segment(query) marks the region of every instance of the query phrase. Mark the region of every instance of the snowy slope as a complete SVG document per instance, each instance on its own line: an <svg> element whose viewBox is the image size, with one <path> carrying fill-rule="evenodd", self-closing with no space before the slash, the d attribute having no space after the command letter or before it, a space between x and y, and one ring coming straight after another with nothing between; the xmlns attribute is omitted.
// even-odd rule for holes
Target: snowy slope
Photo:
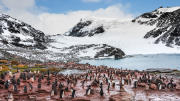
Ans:
<svg viewBox="0 0 180 101"><path fill-rule="evenodd" d="M147 34L147 33L157 27L156 26L156 25L151 26L151 25L135 23L130 21L122 21L119 19L105 19L95 18L87 19L86 17L86 19L79 21L82 22L91 21L91 24L80 29L80 32L85 31L85 35L84 33L80 33L83 35L79 36L73 35L67 36L68 35L66 32L66 36L60 35L58 36L53 36L52 39L55 40L56 40L56 42L51 44L52 46L60 48L74 45L95 44L105 44L110 45L123 50L124 51L126 55L139 54L149 54L168 53L180 53L180 50L177 48L179 47L173 48L168 47L161 43L157 44L154 44L154 43L156 39L147 39L143 37ZM104 26L102 27L106 30L102 33L94 34L94 35L90 37L86 32L89 31L96 29L99 26ZM71 29L69 32L70 32L73 30Z"/></svg>
<svg viewBox="0 0 180 101"><path fill-rule="evenodd" d="M131 21L133 22L137 22L141 24L143 24L152 25L157 23L159 18L165 13L170 13L175 11L179 9L180 9L180 7L173 7L165 8L161 7L151 12L148 12L143 14L139 16L133 20Z"/></svg>
<svg viewBox="0 0 180 101"><path fill-rule="evenodd" d="M104 33L106 31L119 25L119 23L120 23L122 22L114 18L101 18L91 17L93 18L89 17L91 18L85 18L80 20L80 22L75 25L72 29L64 34L64 35L69 36L80 37L89 36L89 37L99 34Z"/></svg>
<svg viewBox="0 0 180 101"><path fill-rule="evenodd" d="M151 25L152 26L156 26L155 28L148 32L147 33L144 37L144 38L148 39L152 39L156 40L153 42L156 44L163 44L169 47L176 47L174 48L180 47L180 14L180 7L172 7L170 8L160 8L154 11L147 13L145 13L133 20L133 22L137 22L141 24Z"/></svg>
<svg viewBox="0 0 180 101"><path fill-rule="evenodd" d="M46 38L44 33L40 31L35 29L29 25L23 22L9 16L4 14L0 14L0 40L2 43L11 47L12 46L18 47L31 48L43 49L47 48L43 45L46 41Z"/></svg>

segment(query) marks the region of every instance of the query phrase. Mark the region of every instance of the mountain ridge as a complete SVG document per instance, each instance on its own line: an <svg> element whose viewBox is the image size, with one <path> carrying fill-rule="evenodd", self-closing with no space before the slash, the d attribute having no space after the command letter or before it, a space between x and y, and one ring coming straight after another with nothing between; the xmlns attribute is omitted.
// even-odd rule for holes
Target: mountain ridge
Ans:
<svg viewBox="0 0 180 101"><path fill-rule="evenodd" d="M180 53L177 47L180 46L180 22L180 11L180 7L175 7L171 8L159 8L151 12L145 13L137 17L131 21L123 21L119 19L89 18L81 19L77 24L64 34L51 35L47 35L41 31L40 31L25 23L11 17L7 15L0 15L0 48L10 54L16 55L30 60L47 61L79 61L83 59L115 58L113 57L123 58L128 55L137 54L146 54L169 53L174 53L178 52Z"/></svg>

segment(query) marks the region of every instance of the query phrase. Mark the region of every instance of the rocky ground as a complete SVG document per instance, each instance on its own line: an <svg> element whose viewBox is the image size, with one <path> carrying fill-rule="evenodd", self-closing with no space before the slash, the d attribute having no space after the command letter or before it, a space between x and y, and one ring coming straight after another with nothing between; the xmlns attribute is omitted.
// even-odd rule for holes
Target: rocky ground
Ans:
<svg viewBox="0 0 180 101"><path fill-rule="evenodd" d="M56 72L47 70L49 71L39 72L40 71L29 72L31 71L13 73L9 72L10 73L1 74L0 82L0 100L5 101L3 100L14 101L36 101L66 101L150 101L180 101L180 79L174 77L172 83L177 85L176 87L161 89L157 88L160 87L156 85L157 80L161 80L157 74L145 72L125 70L110 68L103 66L95 67L97 66L92 66L88 64L78 64L70 62L68 63L54 63L53 65L59 67L69 70L73 69L75 70L67 74L62 74L57 71ZM169 83L172 79L170 78L163 78L168 75L162 75L162 83ZM150 76L151 83L149 84L144 82L144 75ZM14 91L14 85L16 85L18 91ZM62 98L60 98L61 92L59 91L63 91ZM19 85L18 83L17 79L20 79ZM27 88L25 93L25 85ZM77 72L82 70L84 72ZM138 81L137 84L134 82Z"/></svg>

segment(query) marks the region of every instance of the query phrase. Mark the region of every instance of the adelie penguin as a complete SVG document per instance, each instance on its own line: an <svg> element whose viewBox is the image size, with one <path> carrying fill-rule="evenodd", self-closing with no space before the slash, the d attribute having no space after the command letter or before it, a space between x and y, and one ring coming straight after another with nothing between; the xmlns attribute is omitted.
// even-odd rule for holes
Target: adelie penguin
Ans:
<svg viewBox="0 0 180 101"><path fill-rule="evenodd" d="M101 81L100 86L100 88L103 88L103 85Z"/></svg>
<svg viewBox="0 0 180 101"><path fill-rule="evenodd" d="M104 95L103 88L100 88L100 96L103 96Z"/></svg>
<svg viewBox="0 0 180 101"><path fill-rule="evenodd" d="M20 81L21 82L19 77L17 80L17 85L20 85Z"/></svg>
<svg viewBox="0 0 180 101"><path fill-rule="evenodd" d="M90 82L92 78L92 77L91 75L90 78Z"/></svg>
<svg viewBox="0 0 180 101"><path fill-rule="evenodd" d="M56 87L52 90L54 90L54 94L57 95L57 88Z"/></svg>
<svg viewBox="0 0 180 101"><path fill-rule="evenodd" d="M120 92L124 91L123 90L123 85L121 81L119 85L120 86L119 89L120 87Z"/></svg>
<svg viewBox="0 0 180 101"><path fill-rule="evenodd" d="M115 82L113 80L112 85L112 87L115 88Z"/></svg>
<svg viewBox="0 0 180 101"><path fill-rule="evenodd" d="M38 78L38 83L42 82L41 81L41 77Z"/></svg>
<svg viewBox="0 0 180 101"><path fill-rule="evenodd" d="M54 90L51 90L50 96L53 97L54 95Z"/></svg>
<svg viewBox="0 0 180 101"><path fill-rule="evenodd" d="M57 87L57 79L55 79L54 85Z"/></svg>
<svg viewBox="0 0 180 101"><path fill-rule="evenodd" d="M7 89L9 88L9 84L8 80L7 80L4 85L6 90Z"/></svg>
<svg viewBox="0 0 180 101"><path fill-rule="evenodd" d="M122 79L121 82L122 85L126 84L125 83L124 79Z"/></svg>
<svg viewBox="0 0 180 101"><path fill-rule="evenodd" d="M62 88L60 91L60 98L63 98L64 96L64 90Z"/></svg>
<svg viewBox="0 0 180 101"><path fill-rule="evenodd" d="M38 89L41 89L41 83L38 83Z"/></svg>
<svg viewBox="0 0 180 101"><path fill-rule="evenodd" d="M15 83L13 86L13 90L16 94L18 92L17 85Z"/></svg>
<svg viewBox="0 0 180 101"><path fill-rule="evenodd" d="M49 79L47 81L47 85L50 85L51 83Z"/></svg>
<svg viewBox="0 0 180 101"><path fill-rule="evenodd" d="M107 77L106 78L106 83L107 85L109 81Z"/></svg>
<svg viewBox="0 0 180 101"><path fill-rule="evenodd" d="M76 90L74 89L72 89L72 98L74 98L76 94L75 95Z"/></svg>
<svg viewBox="0 0 180 101"><path fill-rule="evenodd" d="M33 77L35 81L36 79L36 77L34 73Z"/></svg>
<svg viewBox="0 0 180 101"><path fill-rule="evenodd" d="M161 90L162 89L162 85L159 83L158 84L158 90Z"/></svg>
<svg viewBox="0 0 180 101"><path fill-rule="evenodd" d="M29 83L30 92L31 91L33 90L33 87L31 83Z"/></svg>
<svg viewBox="0 0 180 101"><path fill-rule="evenodd" d="M7 101L14 101L14 98L12 93L9 93L8 96Z"/></svg>
<svg viewBox="0 0 180 101"><path fill-rule="evenodd" d="M91 87L90 84L86 90L86 94L84 95L90 95L91 89Z"/></svg>
<svg viewBox="0 0 180 101"><path fill-rule="evenodd" d="M108 83L108 88L107 89L109 93L110 87L110 83Z"/></svg>
<svg viewBox="0 0 180 101"><path fill-rule="evenodd" d="M24 93L27 93L27 86L24 86Z"/></svg>
<svg viewBox="0 0 180 101"><path fill-rule="evenodd" d="M63 84L61 83L59 83L59 89L61 90L63 88Z"/></svg>
<svg viewBox="0 0 180 101"><path fill-rule="evenodd" d="M26 80L26 75L27 74L23 73L23 77L22 77L25 82Z"/></svg>
<svg viewBox="0 0 180 101"><path fill-rule="evenodd" d="M135 81L134 84L134 88L137 88L138 82L139 81Z"/></svg>
<svg viewBox="0 0 180 101"><path fill-rule="evenodd" d="M35 80L34 81L34 77L31 77L30 80L33 84Z"/></svg>

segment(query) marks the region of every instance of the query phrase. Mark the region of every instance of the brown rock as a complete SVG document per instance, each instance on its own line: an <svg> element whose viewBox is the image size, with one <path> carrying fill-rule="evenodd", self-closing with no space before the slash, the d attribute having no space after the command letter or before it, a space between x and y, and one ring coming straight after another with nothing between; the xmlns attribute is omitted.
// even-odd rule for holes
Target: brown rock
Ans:
<svg viewBox="0 0 180 101"><path fill-rule="evenodd" d="M150 87L150 89L155 90L157 89L157 86L155 84L151 84Z"/></svg>
<svg viewBox="0 0 180 101"><path fill-rule="evenodd" d="M176 87L176 90L179 91L180 91L180 86Z"/></svg>
<svg viewBox="0 0 180 101"><path fill-rule="evenodd" d="M132 96L126 92L121 92L121 93L114 95L112 95L109 99L109 101L132 101Z"/></svg>
<svg viewBox="0 0 180 101"><path fill-rule="evenodd" d="M138 83L138 86L141 87L146 87L146 84L144 83Z"/></svg>

